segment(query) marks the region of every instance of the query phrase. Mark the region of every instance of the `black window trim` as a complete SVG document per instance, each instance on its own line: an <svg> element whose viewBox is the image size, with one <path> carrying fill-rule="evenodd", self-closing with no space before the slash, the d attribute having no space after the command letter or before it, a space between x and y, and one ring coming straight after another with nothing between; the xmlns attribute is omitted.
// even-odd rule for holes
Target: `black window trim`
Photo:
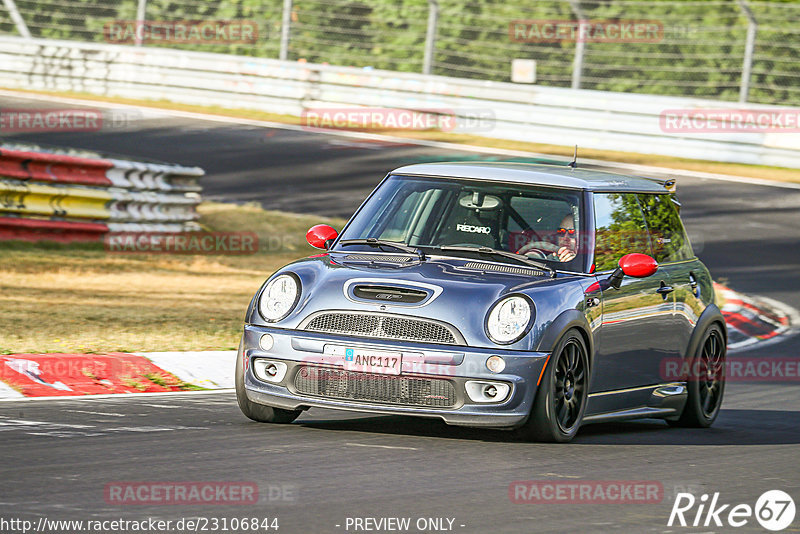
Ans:
<svg viewBox="0 0 800 534"><path fill-rule="evenodd" d="M586 272L588 272L594 262L595 256L595 244L594 237L596 233L596 223L594 209L594 194L632 194L637 195L637 202L642 212L644 222L647 229L649 247L651 257L655 257L653 253L652 243L650 236L649 226L647 223L646 217L639 201L638 195L644 194L655 195L668 195L672 197L671 200L680 206L672 193L668 192L638 191L629 191L607 190L593 190L587 191L590 197L586 203L587 207L587 211L591 209L591 231L590 235L591 245L591 253L586 255L590 262ZM700 260L699 259L690 245L693 256L690 258L668 262L659 262L659 266L674 265L682 263L687 263ZM613 273L615 269L608 269L610 270L596 271L590 274L594 276L604 275ZM681 223L685 231L685 226L679 212L679 216Z"/></svg>
<svg viewBox="0 0 800 534"><path fill-rule="evenodd" d="M680 206L680 203L677 203L673 193L668 192L662 193L647 192L649 193L636 193L639 204L643 214L646 227L647 225L648 240L650 244L651 256L654 260L656 255L654 251L652 235L651 235L646 213L642 207L639 195L666 195L670 196L670 201ZM692 254L693 255L689 258L665 262L658 262L658 266L666 266L679 264L685 262L690 262L698 259L690 242L682 219L680 216L680 210L678 210L678 219L680 223L686 239Z"/></svg>

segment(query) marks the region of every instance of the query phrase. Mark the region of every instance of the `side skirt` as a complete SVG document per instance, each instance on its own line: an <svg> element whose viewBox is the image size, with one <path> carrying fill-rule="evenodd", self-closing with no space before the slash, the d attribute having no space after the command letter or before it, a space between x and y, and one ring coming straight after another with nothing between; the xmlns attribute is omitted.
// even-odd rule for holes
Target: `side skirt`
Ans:
<svg viewBox="0 0 800 534"><path fill-rule="evenodd" d="M592 423L630 419L653 418L668 418L680 416L688 397L687 383L675 382L670 383L589 394L586 413L582 423Z"/></svg>

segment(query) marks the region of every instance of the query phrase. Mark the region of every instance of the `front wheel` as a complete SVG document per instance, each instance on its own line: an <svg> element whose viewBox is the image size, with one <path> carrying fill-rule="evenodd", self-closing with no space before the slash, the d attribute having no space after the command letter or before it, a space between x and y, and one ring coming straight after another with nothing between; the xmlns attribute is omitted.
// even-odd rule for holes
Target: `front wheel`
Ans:
<svg viewBox="0 0 800 534"><path fill-rule="evenodd" d="M726 343L720 325L714 324L708 328L705 334L696 354L692 360L687 384L688 396L685 408L679 419L666 421L672 426L685 427L706 428L711 426L718 415L722 401L725 387L725 373Z"/></svg>
<svg viewBox="0 0 800 534"><path fill-rule="evenodd" d="M547 362L543 377L539 387L531 413L526 423L517 431L519 436L527 440L553 442L568 442L575 436L581 424L587 403L589 371L586 343L578 330L570 329L562 338L556 346Z"/></svg>
<svg viewBox="0 0 800 534"><path fill-rule="evenodd" d="M240 342L236 361L235 380L235 387L238 404L243 414L247 417L254 421L265 423L291 423L301 414L301 410L287 410L254 403L248 399L244 386L243 348Z"/></svg>

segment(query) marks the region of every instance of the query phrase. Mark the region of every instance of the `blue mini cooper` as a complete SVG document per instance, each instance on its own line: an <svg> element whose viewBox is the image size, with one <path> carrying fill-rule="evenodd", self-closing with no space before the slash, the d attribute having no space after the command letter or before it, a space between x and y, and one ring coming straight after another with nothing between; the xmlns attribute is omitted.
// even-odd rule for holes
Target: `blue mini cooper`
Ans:
<svg viewBox="0 0 800 534"><path fill-rule="evenodd" d="M236 389L239 406L247 417L260 422L289 423L310 407L440 418L448 424L512 429L523 439L564 442L571 440L584 423L643 418L664 418L670 425L708 427L715 421L723 398L726 331L707 268L695 257L680 218L673 182L568 167L497 163L438 163L406 166L392 171L368 197L339 234L330 226L316 225L306 234L309 243L325 252L289 264L273 274L256 294L248 308L236 366Z"/></svg>

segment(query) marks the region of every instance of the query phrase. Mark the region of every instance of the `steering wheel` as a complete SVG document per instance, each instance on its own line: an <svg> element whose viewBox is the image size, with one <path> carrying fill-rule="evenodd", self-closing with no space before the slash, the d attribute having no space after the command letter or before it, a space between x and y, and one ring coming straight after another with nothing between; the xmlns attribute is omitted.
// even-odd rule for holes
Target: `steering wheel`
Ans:
<svg viewBox="0 0 800 534"><path fill-rule="evenodd" d="M533 259L548 259L548 254L540 249L535 248L531 248L523 252L519 252L519 254L522 254Z"/></svg>
<svg viewBox="0 0 800 534"><path fill-rule="evenodd" d="M545 241L531 241L517 250L517 254L529 255L534 254L540 259L546 259L550 254L554 253L558 250L558 246Z"/></svg>

